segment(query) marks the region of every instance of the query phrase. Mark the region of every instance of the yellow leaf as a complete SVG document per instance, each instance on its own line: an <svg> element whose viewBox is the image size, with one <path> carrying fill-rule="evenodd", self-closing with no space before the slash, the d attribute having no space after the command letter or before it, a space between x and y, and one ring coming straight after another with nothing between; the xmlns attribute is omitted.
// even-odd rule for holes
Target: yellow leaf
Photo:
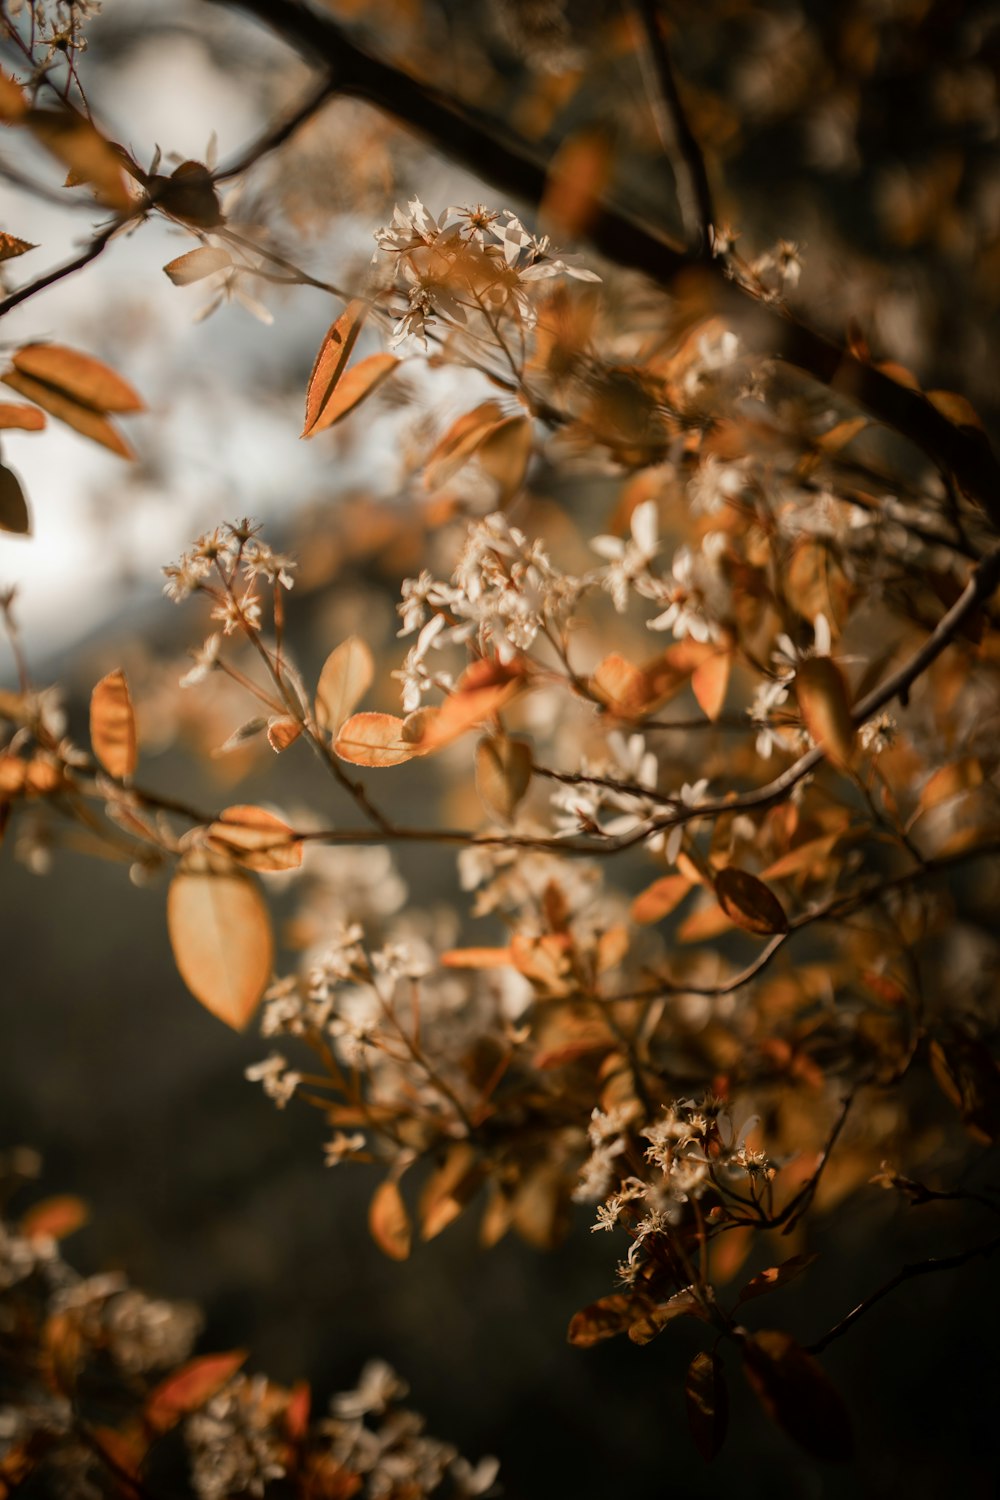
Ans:
<svg viewBox="0 0 1000 1500"><path fill-rule="evenodd" d="M530 783L532 771L532 751L530 741L502 736L485 736L477 745L475 763L475 776L477 791L487 813L502 822L510 822Z"/></svg>
<svg viewBox="0 0 1000 1500"><path fill-rule="evenodd" d="M75 181L87 183L92 187L99 202L116 212L125 213L132 209L133 202L125 181L120 158L115 149L89 120L67 105L56 109L29 109L24 117L24 122L36 139L66 168Z"/></svg>
<svg viewBox="0 0 1000 1500"><path fill-rule="evenodd" d="M128 778L134 773L137 761L137 735L133 708L125 674L121 669L117 669L103 678L92 690L90 705L90 735L95 755L107 772L116 778Z"/></svg>
<svg viewBox="0 0 1000 1500"><path fill-rule="evenodd" d="M102 414L138 412L144 409L144 403L135 390L117 373L93 357L61 345L40 343L24 346L13 353L12 360L16 371L57 389L74 400Z"/></svg>
<svg viewBox="0 0 1000 1500"><path fill-rule="evenodd" d="M333 749L340 758L354 764L373 768L399 765L412 758L418 748L404 739L404 721L392 715L375 712L363 712L354 715L343 724L334 740Z"/></svg>
<svg viewBox="0 0 1000 1500"><path fill-rule="evenodd" d="M302 437L308 437L315 431L343 375L367 313L367 305L359 301L352 301L327 332L316 358L307 388L305 418Z"/></svg>
<svg viewBox="0 0 1000 1500"><path fill-rule="evenodd" d="M236 860L247 868L266 873L285 871L299 867L302 862L302 845L293 836L292 829L278 817L257 806L238 805L223 810L219 819L210 825L207 840L209 847Z"/></svg>
<svg viewBox="0 0 1000 1500"><path fill-rule="evenodd" d="M89 406L74 399L61 390L42 381L31 378L14 369L0 377L4 383L80 433L122 457L131 460L136 456L130 445L106 417Z"/></svg>
<svg viewBox="0 0 1000 1500"><path fill-rule="evenodd" d="M381 1250L390 1258L401 1261L408 1258L411 1246L411 1229L409 1217L397 1183L390 1179L380 1184L372 1198L369 1210L369 1227L371 1235Z"/></svg>
<svg viewBox="0 0 1000 1500"><path fill-rule="evenodd" d="M760 935L770 935L787 932L788 920L780 901L765 883L748 872L730 865L717 873L715 880L715 889L721 908L734 923L747 931Z"/></svg>
<svg viewBox="0 0 1000 1500"><path fill-rule="evenodd" d="M354 410L386 380L400 363L398 357L385 353L377 353L367 357L346 371L331 392L320 413L303 437L309 437L336 424Z"/></svg>
<svg viewBox="0 0 1000 1500"><path fill-rule="evenodd" d="M847 683L841 671L828 656L808 657L799 664L794 681L799 707L808 730L813 739L836 764L845 765L850 761L855 745L855 729L852 718Z"/></svg>
<svg viewBox="0 0 1000 1500"><path fill-rule="evenodd" d="M30 516L25 496L20 482L13 472L4 465L0 465L0 531L21 535L29 535L31 530Z"/></svg>
<svg viewBox="0 0 1000 1500"><path fill-rule="evenodd" d="M250 877L236 872L216 873L210 870L181 869L170 884L167 908L168 930L174 958L183 981L197 1000L222 1021L240 1031L252 1017L270 979L273 961L273 942L267 909L259 890Z"/></svg>
<svg viewBox="0 0 1000 1500"><path fill-rule="evenodd" d="M316 694L315 712L318 723L335 734L370 687L374 677L374 663L370 649L365 641L357 636L350 636L332 651L322 668Z"/></svg>

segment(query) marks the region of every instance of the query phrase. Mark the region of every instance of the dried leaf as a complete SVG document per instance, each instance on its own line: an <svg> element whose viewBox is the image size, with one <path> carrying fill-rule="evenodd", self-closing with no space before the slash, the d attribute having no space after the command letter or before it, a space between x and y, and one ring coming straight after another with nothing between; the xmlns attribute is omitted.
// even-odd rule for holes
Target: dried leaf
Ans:
<svg viewBox="0 0 1000 1500"><path fill-rule="evenodd" d="M374 661L369 647L361 637L351 635L330 653L322 669L317 689L315 706L316 718L320 726L336 734L372 684L375 672Z"/></svg>
<svg viewBox="0 0 1000 1500"><path fill-rule="evenodd" d="M499 735L482 737L477 746L475 761L475 777L477 792L487 813L501 822L510 823L530 784L533 763L531 743L527 740Z"/></svg>
<svg viewBox="0 0 1000 1500"><path fill-rule="evenodd" d="M174 259L162 268L174 285L185 286L193 284L233 265L231 256L223 247L202 245Z"/></svg>
<svg viewBox="0 0 1000 1500"><path fill-rule="evenodd" d="M36 407L17 403L5 403L0 403L0 430L17 430L36 431L44 429L46 422L45 414Z"/></svg>
<svg viewBox="0 0 1000 1500"><path fill-rule="evenodd" d="M356 765L381 768L398 765L412 758L418 748L404 739L404 721L387 713L363 712L354 715L343 724L334 741L333 749L340 758Z"/></svg>
<svg viewBox="0 0 1000 1500"><path fill-rule="evenodd" d="M203 163L189 160L179 164L169 177L155 176L147 181L147 190L150 197L162 211L183 222L204 229L213 229L223 222L221 206L211 173Z"/></svg>
<svg viewBox="0 0 1000 1500"><path fill-rule="evenodd" d="M86 1204L78 1197L71 1195L56 1195L37 1203L22 1216L19 1232L28 1239L46 1238L60 1240L70 1235L88 1221L89 1213Z"/></svg>
<svg viewBox="0 0 1000 1500"><path fill-rule="evenodd" d="M272 716L267 722L267 737L272 749L277 753L282 752L298 739L302 732L302 724L297 720L289 716Z"/></svg>
<svg viewBox="0 0 1000 1500"><path fill-rule="evenodd" d="M695 667L691 679L691 686L696 700L709 720L715 721L722 711L728 687L733 661L732 652L721 652L712 655Z"/></svg>
<svg viewBox="0 0 1000 1500"><path fill-rule="evenodd" d="M127 778L133 775L137 764L137 737L134 713L126 678L122 669L116 669L99 681L92 691L90 703L90 736L95 755L107 772L117 778Z"/></svg>
<svg viewBox="0 0 1000 1500"><path fill-rule="evenodd" d="M728 1392L723 1363L717 1354L702 1352L694 1357L688 1369L685 1387L685 1403L691 1433L698 1451L706 1461L711 1461L719 1451L725 1438L728 1422Z"/></svg>
<svg viewBox="0 0 1000 1500"><path fill-rule="evenodd" d="M0 231L0 263L17 257L37 247L37 245L19 238L6 232Z"/></svg>
<svg viewBox="0 0 1000 1500"><path fill-rule="evenodd" d="M26 499L20 482L13 472L0 463L0 530L19 535L29 535L31 531L31 521Z"/></svg>
<svg viewBox="0 0 1000 1500"><path fill-rule="evenodd" d="M983 784L984 774L981 762L975 757L967 757L941 767L932 774L922 789L920 796L920 811L926 811L944 802L977 788Z"/></svg>
<svg viewBox="0 0 1000 1500"><path fill-rule="evenodd" d="M378 1247L390 1258L400 1261L408 1258L411 1246L411 1227L409 1217L398 1185L393 1179L386 1179L376 1190L369 1206L369 1230Z"/></svg>
<svg viewBox="0 0 1000 1500"><path fill-rule="evenodd" d="M634 898L630 913L633 921L640 924L650 924L660 921L678 907L692 889L692 883L682 875L668 875L657 880Z"/></svg>
<svg viewBox="0 0 1000 1500"><path fill-rule="evenodd" d="M105 416L86 405L65 394L65 392L44 382L27 376L16 370L10 370L0 377L5 384L78 432L129 461L135 458L134 451L125 439Z"/></svg>
<svg viewBox="0 0 1000 1500"><path fill-rule="evenodd" d="M331 391L318 416L309 429L301 436L310 437L331 427L351 413L366 399L383 384L401 362L398 357L387 353L377 353L363 359L344 373L337 383L336 389Z"/></svg>
<svg viewBox="0 0 1000 1500"><path fill-rule="evenodd" d="M769 1268L755 1276L740 1290L736 1306L787 1284L798 1277L818 1259L818 1255L813 1253L799 1255L792 1257L778 1266Z"/></svg>
<svg viewBox="0 0 1000 1500"><path fill-rule="evenodd" d="M986 432L981 418L967 398L959 393L942 390L926 391L926 399L950 422L959 428L972 429L981 433Z"/></svg>
<svg viewBox="0 0 1000 1500"><path fill-rule="evenodd" d="M714 884L720 906L730 920L745 930L758 935L772 935L788 932L788 920L782 905L775 894L758 877L734 866L728 866L717 873Z"/></svg>
<svg viewBox="0 0 1000 1500"><path fill-rule="evenodd" d="M488 400L456 420L435 446L425 464L424 483L427 489L436 489L446 483L472 456L478 446L503 419L502 409L496 401Z"/></svg>
<svg viewBox="0 0 1000 1500"><path fill-rule="evenodd" d="M815 1456L829 1462L845 1461L852 1456L853 1442L849 1418L843 1401L819 1364L786 1333L778 1330L763 1330L745 1337L743 1344L744 1372L767 1414L797 1442Z"/></svg>
<svg viewBox="0 0 1000 1500"><path fill-rule="evenodd" d="M932 1042L930 1048L931 1067L936 1081L957 1110L970 1134L982 1144L990 1144L1000 1139L1000 1070L985 1043L956 1028L950 1036Z"/></svg>
<svg viewBox="0 0 1000 1500"><path fill-rule="evenodd" d="M184 1416L201 1408L227 1384L246 1361L247 1351L235 1350L196 1358L174 1371L152 1390L147 1400L144 1415L147 1426L155 1433L166 1433Z"/></svg>
<svg viewBox="0 0 1000 1500"><path fill-rule="evenodd" d="M631 1297L620 1293L606 1296L576 1312L571 1319L567 1335L568 1342L576 1347L587 1348L626 1331L637 1315L636 1304Z"/></svg>
<svg viewBox="0 0 1000 1500"><path fill-rule="evenodd" d="M73 181L85 183L92 187L99 202L108 208L120 213L128 213L134 205L124 177L120 158L116 150L88 119L67 105L54 109L30 109L24 116L24 122L33 135L69 172Z"/></svg>
<svg viewBox="0 0 1000 1500"><path fill-rule="evenodd" d="M12 361L16 370L32 379L40 381L99 413L125 413L143 411L144 403L133 387L109 367L93 357L61 345L40 343L24 346L13 353Z"/></svg>
<svg viewBox="0 0 1000 1500"><path fill-rule="evenodd" d="M645 1345L662 1332L664 1328L679 1317L691 1316L707 1322L708 1315L692 1289L688 1287L676 1293L665 1302L639 1316L628 1329L628 1337L634 1344Z"/></svg>
<svg viewBox="0 0 1000 1500"><path fill-rule="evenodd" d="M439 750L475 726L494 715L518 690L524 682L524 669L516 662L506 664L483 659L472 663L459 678L454 690L439 708L426 711L422 717L419 736L414 740L414 748L423 753Z"/></svg>
<svg viewBox="0 0 1000 1500"><path fill-rule="evenodd" d="M0 69L0 121L9 124L21 123L29 108L27 98L22 87Z"/></svg>
<svg viewBox="0 0 1000 1500"><path fill-rule="evenodd" d="M422 1239L428 1241L434 1238L458 1217L478 1190L486 1176L486 1169L473 1147L468 1142L457 1142L450 1147L443 1163L428 1179L420 1198L419 1211Z"/></svg>
<svg viewBox="0 0 1000 1500"><path fill-rule="evenodd" d="M807 728L813 739L836 764L847 765L851 759L855 743L855 729L851 715L850 697L846 681L838 666L828 656L808 657L799 664L794 681L798 703Z"/></svg>
<svg viewBox="0 0 1000 1500"><path fill-rule="evenodd" d="M307 387L305 418L302 437L309 437L318 427L325 411L343 375L367 313L367 305L360 301L352 301L328 331L319 349Z"/></svg>
<svg viewBox="0 0 1000 1500"><path fill-rule="evenodd" d="M167 916L170 942L179 973L190 991L210 1012L235 1029L243 1029L251 1019L269 981L273 962L273 941L268 911L259 890L250 877L236 872L216 873L210 870L182 869L172 880L168 893Z"/></svg>
<svg viewBox="0 0 1000 1500"><path fill-rule="evenodd" d="M215 851L231 857L247 868L260 872L281 872L300 867L302 861L302 844L293 838L291 827L261 807L238 805L224 810L208 830L207 844Z"/></svg>

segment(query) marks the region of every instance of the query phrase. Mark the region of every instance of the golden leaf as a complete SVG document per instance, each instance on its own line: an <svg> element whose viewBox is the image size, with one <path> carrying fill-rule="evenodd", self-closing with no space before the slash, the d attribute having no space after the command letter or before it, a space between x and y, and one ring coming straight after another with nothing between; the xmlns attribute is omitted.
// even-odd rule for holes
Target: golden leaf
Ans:
<svg viewBox="0 0 1000 1500"><path fill-rule="evenodd" d="M38 343L21 347L12 356L13 365L20 373L55 388L74 400L102 414L138 412L144 410L144 403L136 391L121 376L97 359L62 345Z"/></svg>
<svg viewBox="0 0 1000 1500"><path fill-rule="evenodd" d="M367 304L353 300L327 332L316 357L307 388L305 418L301 437L309 437L316 430L344 372L367 313Z"/></svg>
<svg viewBox="0 0 1000 1500"><path fill-rule="evenodd" d="M90 735L95 755L107 772L118 779L133 776L137 761L137 735L133 708L125 674L121 669L117 669L103 678L92 690L90 705Z"/></svg>
<svg viewBox="0 0 1000 1500"><path fill-rule="evenodd" d="M273 961L273 941L267 908L256 884L245 874L181 868L169 887L167 909L168 930L174 959L184 983L204 1007L235 1030L243 1029L252 1017L270 979Z"/></svg>
<svg viewBox="0 0 1000 1500"><path fill-rule="evenodd" d="M0 121L9 124L21 123L28 110L28 103L23 88L0 69Z"/></svg>
<svg viewBox="0 0 1000 1500"><path fill-rule="evenodd" d="M224 810L208 830L207 843L214 851L231 857L247 868L264 873L281 872L300 867L302 860L302 844L293 837L292 829L278 817L259 807L246 805L237 805Z"/></svg>
<svg viewBox="0 0 1000 1500"><path fill-rule="evenodd" d="M381 768L399 765L412 758L418 748L404 739L404 722L399 717L377 712L363 712L354 715L343 724L334 740L333 749L340 758L353 764L373 768Z"/></svg>
<svg viewBox="0 0 1000 1500"><path fill-rule="evenodd" d="M212 229L223 222L221 207L211 173L203 163L189 160L179 164L169 177L157 176L149 179L146 185L151 198L161 210L172 217L199 228Z"/></svg>
<svg viewBox="0 0 1000 1500"><path fill-rule="evenodd" d="M602 199L611 177L613 162L613 146L607 130L587 129L566 139L553 157L539 213L540 220L551 234L565 242L583 236L602 207Z"/></svg>
<svg viewBox="0 0 1000 1500"><path fill-rule="evenodd" d="M391 1178L378 1185L369 1207L369 1227L371 1235L381 1250L390 1258L401 1261L408 1258L411 1246L411 1227L409 1217L398 1184Z"/></svg>
<svg viewBox="0 0 1000 1500"><path fill-rule="evenodd" d="M316 718L319 725L335 734L373 683L375 668L371 650L361 637L352 635L338 645L329 655L322 669L317 689L315 706Z"/></svg>
<svg viewBox="0 0 1000 1500"><path fill-rule="evenodd" d="M336 424L353 411L389 377L400 363L399 357L385 353L376 353L360 361L343 374L325 402L320 413L309 429L301 435L308 438Z"/></svg>

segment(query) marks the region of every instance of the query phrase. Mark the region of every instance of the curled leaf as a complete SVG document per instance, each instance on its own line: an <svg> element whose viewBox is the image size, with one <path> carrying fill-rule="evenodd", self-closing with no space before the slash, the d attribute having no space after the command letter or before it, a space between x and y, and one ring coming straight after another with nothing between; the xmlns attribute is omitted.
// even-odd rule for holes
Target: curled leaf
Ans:
<svg viewBox="0 0 1000 1500"><path fill-rule="evenodd" d="M126 677L122 669L116 669L98 682L92 691L90 705L90 735L95 755L107 772L118 778L128 778L134 773L137 761L137 737L134 713Z"/></svg>
<svg viewBox="0 0 1000 1500"><path fill-rule="evenodd" d="M303 438L311 436L320 426L327 406L330 402L343 375L367 313L367 305L359 301L352 301L327 332L316 358L307 388L305 418L302 434Z"/></svg>
<svg viewBox="0 0 1000 1500"><path fill-rule="evenodd" d="M74 183L86 183L92 187L99 202L118 213L127 213L132 207L132 199L125 182L120 158L117 151L87 118L68 106L52 109L31 108L24 116L24 122L36 140L66 167Z"/></svg>

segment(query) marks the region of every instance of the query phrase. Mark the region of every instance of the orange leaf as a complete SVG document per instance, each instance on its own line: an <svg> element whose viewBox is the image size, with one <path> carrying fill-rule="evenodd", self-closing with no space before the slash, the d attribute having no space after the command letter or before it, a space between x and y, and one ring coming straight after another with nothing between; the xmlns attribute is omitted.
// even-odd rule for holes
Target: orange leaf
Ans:
<svg viewBox="0 0 1000 1500"><path fill-rule="evenodd" d="M813 739L836 764L845 765L851 760L855 742L855 728L852 719L848 686L841 670L828 656L808 657L798 665L795 680L796 697L806 726Z"/></svg>
<svg viewBox="0 0 1000 1500"><path fill-rule="evenodd" d="M562 142L551 163L539 215L549 232L563 241L579 238L585 234L600 208L603 195L611 176L613 160L612 142L606 129L586 129Z"/></svg>
<svg viewBox="0 0 1000 1500"><path fill-rule="evenodd" d="M327 332L316 358L307 388L305 419L301 437L309 437L317 429L328 405L343 375L367 313L367 305L360 301L352 301Z"/></svg>
<svg viewBox="0 0 1000 1500"><path fill-rule="evenodd" d="M71 1234L87 1222L89 1215L88 1209L81 1199L72 1195L56 1195L48 1198L36 1204L21 1217L20 1231L27 1239L46 1238L60 1240Z"/></svg>
<svg viewBox="0 0 1000 1500"><path fill-rule="evenodd" d="M668 875L657 880L634 898L631 909L632 920L640 924L655 923L671 913L685 898L692 888L691 882L681 875Z"/></svg>
<svg viewBox="0 0 1000 1500"><path fill-rule="evenodd" d="M302 845L293 837L291 828L279 818L259 807L239 805L225 809L208 830L207 842L212 849L235 859L247 868L260 872L282 872L299 867L302 862Z"/></svg>
<svg viewBox="0 0 1000 1500"><path fill-rule="evenodd" d="M380 712L363 712L354 715L341 726L333 745L334 752L342 759L354 764L373 768L399 765L412 758L418 748L404 739L404 722L397 717Z"/></svg>
<svg viewBox="0 0 1000 1500"><path fill-rule="evenodd" d="M481 946L446 950L440 954L439 961L442 966L460 969L487 969L512 964L512 956L510 947L491 947Z"/></svg>
<svg viewBox="0 0 1000 1500"><path fill-rule="evenodd" d="M423 753L438 750L492 715L512 697L524 680L524 671L517 663L505 664L482 659L471 664L459 679L454 690L440 707L425 714L421 722L421 732L413 747Z"/></svg>
<svg viewBox="0 0 1000 1500"><path fill-rule="evenodd" d="M428 1179L421 1194L419 1208L421 1227L421 1238L426 1241L432 1240L460 1215L485 1179L486 1171L474 1148L467 1142L458 1142L449 1147L444 1162Z"/></svg>
<svg viewBox="0 0 1000 1500"><path fill-rule="evenodd" d="M267 737L272 749L277 753L286 749L300 737L303 728L299 721L289 716L273 716L268 720L267 731Z"/></svg>
<svg viewBox="0 0 1000 1500"><path fill-rule="evenodd" d="M46 424L45 414L36 407L17 403L0 403L0 430L16 429L30 431L42 430Z"/></svg>
<svg viewBox="0 0 1000 1500"><path fill-rule="evenodd" d="M24 122L34 136L69 172L74 182L84 182L93 187L98 201L106 207L120 213L127 213L134 204L125 182L120 158L115 149L85 117L66 105L55 109L30 109L24 116Z"/></svg>
<svg viewBox="0 0 1000 1500"><path fill-rule="evenodd" d="M107 418L98 411L66 394L63 390L23 374L16 370L10 370L0 377L5 384L78 432L124 458L131 460L135 457L133 449Z"/></svg>
<svg viewBox="0 0 1000 1500"><path fill-rule="evenodd" d="M456 420L435 446L425 464L424 483L427 489L438 488L449 480L472 456L479 444L503 419L502 409L495 400L488 400Z"/></svg>
<svg viewBox="0 0 1000 1500"><path fill-rule="evenodd" d="M255 883L247 876L237 873L216 874L210 870L181 869L170 884L167 907L168 930L175 963L190 992L213 1014L236 1030L244 1028L252 1017L270 979L273 961L273 941L267 908Z"/></svg>
<svg viewBox="0 0 1000 1500"><path fill-rule="evenodd" d="M144 1413L147 1424L155 1432L164 1433L174 1426L182 1417L201 1408L227 1384L246 1361L247 1351L236 1350L195 1358L173 1372L154 1388L148 1397Z"/></svg>
<svg viewBox="0 0 1000 1500"><path fill-rule="evenodd" d="M30 514L21 484L15 474L4 465L0 465L0 530L19 535L29 535L31 530Z"/></svg>
<svg viewBox="0 0 1000 1500"><path fill-rule="evenodd" d="M0 69L0 121L9 124L20 123L28 110L28 102L22 87Z"/></svg>
<svg viewBox="0 0 1000 1500"><path fill-rule="evenodd" d="M353 411L387 379L401 362L397 356L385 353L377 353L367 357L346 371L339 380L335 390L331 392L319 415L304 436L311 437L337 423Z"/></svg>
<svg viewBox="0 0 1000 1500"><path fill-rule="evenodd" d="M767 885L757 877L733 865L718 871L714 882L716 894L722 909L732 922L745 930L758 935L771 935L788 932L788 920L781 903Z"/></svg>
<svg viewBox="0 0 1000 1500"><path fill-rule="evenodd" d="M715 721L721 712L726 696L733 660L732 652L722 652L713 655L695 667L691 680L691 687L697 702L710 720Z"/></svg>
<svg viewBox="0 0 1000 1500"><path fill-rule="evenodd" d="M134 713L126 678L122 669L116 669L97 683L92 692L90 703L90 735L95 755L109 774L119 779L133 776L137 761L137 739Z"/></svg>
<svg viewBox="0 0 1000 1500"><path fill-rule="evenodd" d="M350 636L331 652L321 671L316 696L315 710L318 723L335 734L367 691L374 679L375 667L370 649L365 641L357 636Z"/></svg>
<svg viewBox="0 0 1000 1500"><path fill-rule="evenodd" d="M12 361L16 370L59 390L74 400L100 413L128 413L144 410L144 403L137 393L120 375L93 357L67 347L55 344L34 344L21 347L13 354Z"/></svg>
<svg viewBox="0 0 1000 1500"><path fill-rule="evenodd" d="M411 1246L411 1229L409 1217L397 1183L391 1178L378 1185L369 1208L369 1229L377 1245L390 1258L401 1261L408 1258Z"/></svg>

